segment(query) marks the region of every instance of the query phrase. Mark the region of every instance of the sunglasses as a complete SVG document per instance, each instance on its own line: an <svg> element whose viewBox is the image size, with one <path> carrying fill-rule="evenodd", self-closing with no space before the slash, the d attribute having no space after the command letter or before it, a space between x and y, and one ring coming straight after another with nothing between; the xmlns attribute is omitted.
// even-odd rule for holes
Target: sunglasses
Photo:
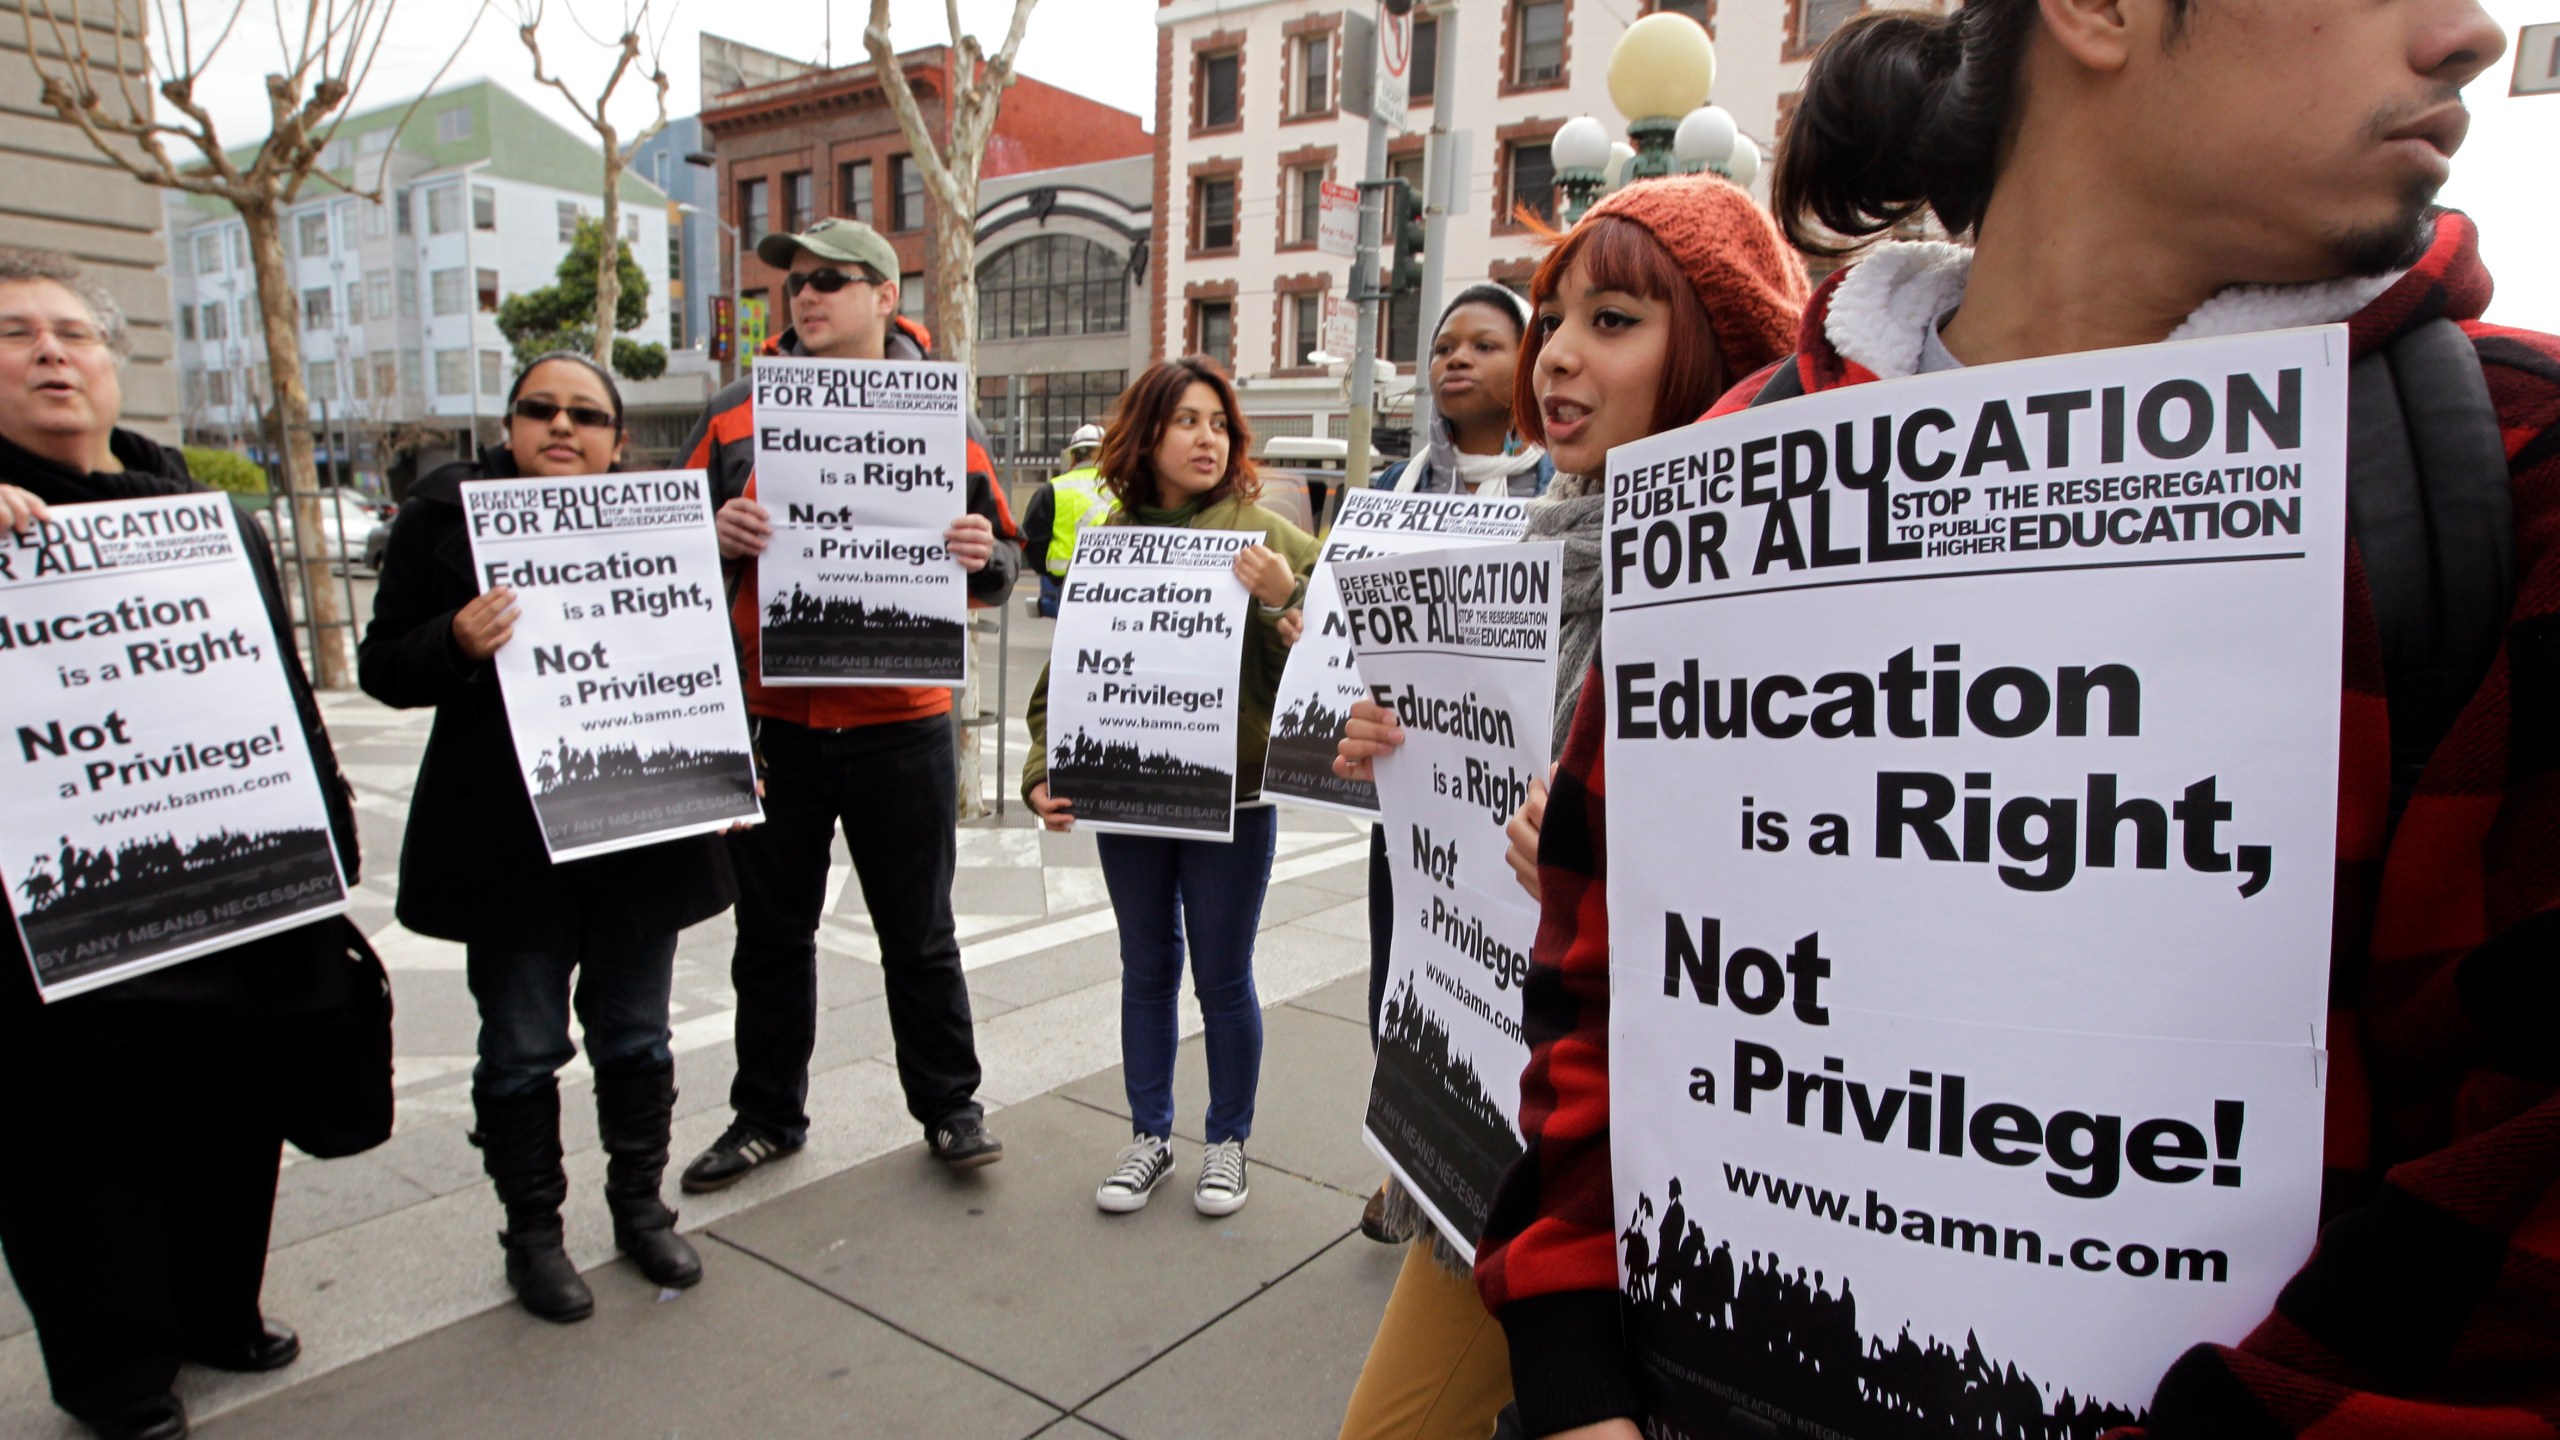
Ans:
<svg viewBox="0 0 2560 1440"><path fill-rule="evenodd" d="M833 269L822 269L809 272L793 273L786 278L785 286L789 296L797 298L804 290L813 288L823 295L834 294L853 284L880 284L867 275L856 275Z"/></svg>
<svg viewBox="0 0 2560 1440"><path fill-rule="evenodd" d="M574 426L592 429L617 429L619 423L611 411L582 405L562 405L538 399L524 398L516 401L512 408L513 416L537 424L547 425L565 410Z"/></svg>

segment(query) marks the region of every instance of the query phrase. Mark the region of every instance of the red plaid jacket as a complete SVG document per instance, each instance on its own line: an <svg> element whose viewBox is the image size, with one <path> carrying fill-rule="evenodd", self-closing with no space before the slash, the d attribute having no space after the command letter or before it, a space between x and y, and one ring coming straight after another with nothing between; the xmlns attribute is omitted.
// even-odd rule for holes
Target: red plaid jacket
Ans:
<svg viewBox="0 0 2560 1440"><path fill-rule="evenodd" d="M2388 847L2389 737L2379 642L2359 561L2349 555L2324 1223L2315 1253L2239 1346L2196 1346L2162 1378L2148 1421L2152 1440L2425 1437L2468 1440L2560 1440L2560 338L2481 323L2491 288L2468 218L2444 211L2423 261L2350 323L2357 355L2428 319L2453 317L2473 339L2505 431L2515 501L2518 590L2502 653L2428 765ZM1523 1003L1532 1056L1521 1082L1525 1153L1497 1191L1476 1271L1484 1300L1509 1333L1515 1389L1531 1436L1640 1411L1617 1311L1609 1148L1607 858L1601 704L1576 714L1541 836L1542 917ZM1824 321L1836 277L1808 305L1797 361L1807 392L1875 379L1826 343ZM1717 415L1747 405L1768 377L1763 371L1717 404Z"/></svg>

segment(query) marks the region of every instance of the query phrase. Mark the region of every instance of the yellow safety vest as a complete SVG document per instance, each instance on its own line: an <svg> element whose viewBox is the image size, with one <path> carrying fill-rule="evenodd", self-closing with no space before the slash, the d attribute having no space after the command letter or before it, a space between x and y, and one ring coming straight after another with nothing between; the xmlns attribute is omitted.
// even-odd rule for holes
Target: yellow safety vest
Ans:
<svg viewBox="0 0 2560 1440"><path fill-rule="evenodd" d="M1080 526L1089 519L1097 521L1111 513L1113 502L1103 492L1098 469L1089 465L1053 477L1053 515L1050 544L1042 565L1051 576L1063 577L1067 571Z"/></svg>

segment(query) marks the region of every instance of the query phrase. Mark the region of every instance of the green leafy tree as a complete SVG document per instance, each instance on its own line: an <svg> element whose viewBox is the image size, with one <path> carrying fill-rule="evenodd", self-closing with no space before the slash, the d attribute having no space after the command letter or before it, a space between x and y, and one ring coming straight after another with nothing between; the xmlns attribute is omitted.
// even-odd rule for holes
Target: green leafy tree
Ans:
<svg viewBox="0 0 2560 1440"><path fill-rule="evenodd" d="M197 481L217 490L241 496L264 498L270 493L265 471L257 463L234 451L209 447L187 446L181 449L189 472Z"/></svg>
<svg viewBox="0 0 2560 1440"><path fill-rule="evenodd" d="M605 233L598 219L580 218L569 250L556 271L554 285L506 297L498 311L499 330L508 338L519 367L545 354L559 349L589 355L597 349L594 326L598 297L599 257ZM631 330L647 317L648 277L628 247L616 246L619 287L615 303L616 330ZM611 348L613 370L627 379L648 379L664 373L667 357L664 345L615 337Z"/></svg>

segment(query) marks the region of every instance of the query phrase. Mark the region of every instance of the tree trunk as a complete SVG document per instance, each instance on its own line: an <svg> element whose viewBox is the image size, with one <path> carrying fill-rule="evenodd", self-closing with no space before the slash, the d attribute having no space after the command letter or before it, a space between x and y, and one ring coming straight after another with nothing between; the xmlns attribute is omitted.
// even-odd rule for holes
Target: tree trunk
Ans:
<svg viewBox="0 0 2560 1440"><path fill-rule="evenodd" d="M974 395L974 350L978 313L978 298L974 280L975 258L974 215L977 207L974 184L964 193L948 197L938 196L937 214L928 234L928 313L940 357L968 366Z"/></svg>
<svg viewBox="0 0 2560 1440"><path fill-rule="evenodd" d="M288 271L280 216L273 201L254 201L238 206L246 231L257 287L287 483L296 496L288 517L299 566L307 616L312 623L311 679L321 689L344 689L354 684L345 596L334 575L334 548L327 543L321 515L308 393L299 338L299 296Z"/></svg>
<svg viewBox="0 0 2560 1440"><path fill-rule="evenodd" d="M603 233L599 244L593 360L610 373L619 299L618 264L621 244L619 178L623 168L615 132L610 125L598 127L604 150L604 183L601 203Z"/></svg>

